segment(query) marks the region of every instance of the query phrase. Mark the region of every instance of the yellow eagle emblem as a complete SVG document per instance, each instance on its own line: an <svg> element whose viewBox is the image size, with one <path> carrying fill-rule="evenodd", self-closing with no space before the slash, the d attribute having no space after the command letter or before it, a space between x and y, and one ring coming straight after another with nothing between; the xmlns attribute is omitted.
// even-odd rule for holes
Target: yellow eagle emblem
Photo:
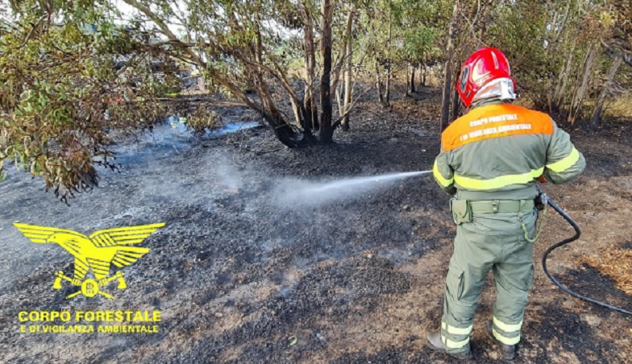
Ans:
<svg viewBox="0 0 632 364"><path fill-rule="evenodd" d="M133 246L139 244L166 223L160 223L108 229L102 230L92 233L89 237L71 230L20 223L13 224L29 239L34 243L44 244L49 243L56 243L75 257L73 278L68 277L61 271L57 272L53 288L60 289L62 280L70 281L72 285L82 288L78 291L65 297L69 299L83 293L87 298L100 294L110 299L115 299L111 295L99 289L116 279L119 283L118 290L127 288L123 273L119 271L110 277L110 269L112 264L119 268L128 266L150 251L150 248ZM91 268L95 279L84 279Z"/></svg>

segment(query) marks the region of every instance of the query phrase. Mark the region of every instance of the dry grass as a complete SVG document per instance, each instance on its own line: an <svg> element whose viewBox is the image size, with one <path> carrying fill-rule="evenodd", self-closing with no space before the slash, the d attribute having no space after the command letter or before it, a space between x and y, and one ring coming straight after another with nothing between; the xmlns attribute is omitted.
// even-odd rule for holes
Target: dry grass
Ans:
<svg viewBox="0 0 632 364"><path fill-rule="evenodd" d="M632 250L615 245L611 245L610 249L607 249L601 257L588 257L584 260L590 265L611 278L615 283L617 288L629 295L632 295Z"/></svg>
<svg viewBox="0 0 632 364"><path fill-rule="evenodd" d="M615 117L628 118L632 118L632 93L627 93L606 104L606 114Z"/></svg>

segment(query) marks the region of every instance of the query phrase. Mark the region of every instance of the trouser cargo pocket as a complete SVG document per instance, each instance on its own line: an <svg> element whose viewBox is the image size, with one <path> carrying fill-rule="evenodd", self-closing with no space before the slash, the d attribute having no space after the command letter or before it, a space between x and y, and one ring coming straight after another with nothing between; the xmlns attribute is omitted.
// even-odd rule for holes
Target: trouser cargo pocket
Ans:
<svg viewBox="0 0 632 364"><path fill-rule="evenodd" d="M453 217L455 224L459 225L463 223L467 223L472 221L472 213L471 208L467 201L468 200L464 200L450 199L450 207Z"/></svg>

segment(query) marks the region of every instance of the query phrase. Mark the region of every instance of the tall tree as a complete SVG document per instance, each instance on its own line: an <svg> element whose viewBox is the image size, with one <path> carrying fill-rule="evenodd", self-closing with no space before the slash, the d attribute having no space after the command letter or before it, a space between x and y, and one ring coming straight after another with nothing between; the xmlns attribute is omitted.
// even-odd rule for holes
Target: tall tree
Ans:
<svg viewBox="0 0 632 364"><path fill-rule="evenodd" d="M187 52L187 59L204 69L205 76L219 87L219 91L227 91L243 105L259 112L270 126L281 142L290 147L301 147L313 142L330 143L335 129L341 125L341 118L334 120L331 96L342 74L347 36L335 29L344 29L344 19L333 15L336 2L305 0L297 3L289 0L275 1L266 0L225 2L220 0L188 3L187 24L193 43L188 44L174 35L167 20L179 2L161 0L141 2L134 0L124 0L141 12L146 20L152 21L173 44ZM303 81L305 85L302 96L295 87L296 74L304 73ZM288 100L292 108L290 117L281 106ZM254 90L254 97L243 92L244 88ZM314 128L319 131L314 139L311 132ZM278 53L278 48L285 48L288 52ZM316 53L320 53L320 63L316 62ZM338 57L334 60L332 55L335 51ZM316 39L315 34L321 34L320 39ZM306 72L299 72L303 66ZM300 48L293 46L301 43ZM316 103L317 93L320 97Z"/></svg>
<svg viewBox="0 0 632 364"><path fill-rule="evenodd" d="M330 80L332 65L332 35L331 24L333 13L333 7L330 0L323 0L321 4L321 28L322 32L321 39L321 61L323 65L323 72L321 76L320 91L321 116L320 120L321 124L320 130L321 140L326 143L331 143L333 134L332 121L331 81Z"/></svg>
<svg viewBox="0 0 632 364"><path fill-rule="evenodd" d="M446 52L446 60L444 70L443 92L442 97L440 128L442 131L449 126L450 96L452 81L452 68L454 60L454 52L455 30L457 25L459 10L459 0L456 0L454 5L452 18L450 22L448 40Z"/></svg>

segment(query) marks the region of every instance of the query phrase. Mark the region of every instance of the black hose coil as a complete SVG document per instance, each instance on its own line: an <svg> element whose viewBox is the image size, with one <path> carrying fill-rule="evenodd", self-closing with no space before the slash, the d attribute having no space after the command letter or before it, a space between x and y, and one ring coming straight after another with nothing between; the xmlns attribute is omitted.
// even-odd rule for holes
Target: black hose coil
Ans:
<svg viewBox="0 0 632 364"><path fill-rule="evenodd" d="M547 203L571 225L575 231L575 235L569 238L563 240L549 247L544 253L542 259L542 266L545 273L551 281L563 291L575 297L588 302L616 311L629 315L632 315L632 311L627 310L619 307L610 305L606 303L579 294L564 286L555 278L549 272L546 264L548 255L557 248L567 244L576 240L580 237L581 233L580 229L574 220L561 208L552 200L548 198Z"/></svg>

